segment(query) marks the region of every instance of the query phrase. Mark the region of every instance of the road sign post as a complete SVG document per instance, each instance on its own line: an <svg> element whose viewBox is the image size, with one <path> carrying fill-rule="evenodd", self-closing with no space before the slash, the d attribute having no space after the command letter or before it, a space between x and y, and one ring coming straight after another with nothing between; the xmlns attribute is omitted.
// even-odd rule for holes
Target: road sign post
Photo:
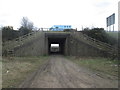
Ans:
<svg viewBox="0 0 120 90"><path fill-rule="evenodd" d="M106 18L107 26L108 28L109 26L109 30L107 31L112 31L111 29L111 25L113 25L113 31L114 31L115 18L115 13L113 13L113 14Z"/></svg>

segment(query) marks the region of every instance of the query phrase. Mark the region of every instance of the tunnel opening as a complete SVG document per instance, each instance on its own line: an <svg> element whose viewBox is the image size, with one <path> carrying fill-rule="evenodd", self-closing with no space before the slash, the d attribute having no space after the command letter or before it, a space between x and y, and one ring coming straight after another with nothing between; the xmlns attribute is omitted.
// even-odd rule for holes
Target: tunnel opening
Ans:
<svg viewBox="0 0 120 90"><path fill-rule="evenodd" d="M50 47L50 51L52 54L56 54L59 53L60 49L59 44L51 44Z"/></svg>
<svg viewBox="0 0 120 90"><path fill-rule="evenodd" d="M55 54L59 54L64 55L65 53L65 42L66 38L57 38L53 37L55 38L48 38L48 54L50 55Z"/></svg>

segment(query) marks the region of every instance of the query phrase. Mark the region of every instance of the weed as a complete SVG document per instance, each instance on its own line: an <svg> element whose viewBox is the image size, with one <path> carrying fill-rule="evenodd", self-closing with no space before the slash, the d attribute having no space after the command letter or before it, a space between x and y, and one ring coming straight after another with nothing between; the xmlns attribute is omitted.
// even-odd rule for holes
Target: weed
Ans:
<svg viewBox="0 0 120 90"><path fill-rule="evenodd" d="M92 57L88 58L76 58L78 59L71 57L66 57L70 59L69 60L73 61L73 62L78 64L78 65L86 67L92 70L101 72L107 74L118 77L118 67L119 63L118 65L119 61L117 60L111 60L108 58L103 58L99 57L93 58Z"/></svg>
<svg viewBox="0 0 120 90"><path fill-rule="evenodd" d="M47 57L40 56L42 57L14 57L12 58L14 59L10 60L7 58L3 58L2 63L2 67L3 65L2 70L3 86L3 88L10 88L18 86L27 76L33 72L39 68L37 67L39 67L44 63L46 62L48 57L46 56Z"/></svg>

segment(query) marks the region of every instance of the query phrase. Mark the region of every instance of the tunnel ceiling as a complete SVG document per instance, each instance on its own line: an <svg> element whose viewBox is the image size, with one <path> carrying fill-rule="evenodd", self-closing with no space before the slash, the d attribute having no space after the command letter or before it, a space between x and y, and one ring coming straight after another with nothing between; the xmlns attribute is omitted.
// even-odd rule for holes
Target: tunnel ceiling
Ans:
<svg viewBox="0 0 120 90"><path fill-rule="evenodd" d="M48 38L48 42L52 44L57 44L64 43L64 42L66 38Z"/></svg>
<svg viewBox="0 0 120 90"><path fill-rule="evenodd" d="M57 32L59 33L45 33L45 35L48 39L48 42L51 43L55 44L56 43L64 43L66 38L69 36L69 33L61 33Z"/></svg>

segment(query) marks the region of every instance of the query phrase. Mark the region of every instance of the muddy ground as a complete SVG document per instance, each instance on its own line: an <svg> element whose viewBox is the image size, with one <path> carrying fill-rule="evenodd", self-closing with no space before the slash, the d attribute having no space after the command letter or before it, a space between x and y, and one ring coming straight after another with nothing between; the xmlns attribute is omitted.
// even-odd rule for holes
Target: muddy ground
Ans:
<svg viewBox="0 0 120 90"><path fill-rule="evenodd" d="M51 57L50 55L49 61L45 64L37 71L32 74L33 75L28 76L28 78L18 87L21 88L116 88L118 87L117 82L119 81L112 79L104 78L104 76L102 76L102 77L98 75L94 72L88 70L88 69L81 67L70 61L65 58L63 57L65 56L57 55L52 55Z"/></svg>

